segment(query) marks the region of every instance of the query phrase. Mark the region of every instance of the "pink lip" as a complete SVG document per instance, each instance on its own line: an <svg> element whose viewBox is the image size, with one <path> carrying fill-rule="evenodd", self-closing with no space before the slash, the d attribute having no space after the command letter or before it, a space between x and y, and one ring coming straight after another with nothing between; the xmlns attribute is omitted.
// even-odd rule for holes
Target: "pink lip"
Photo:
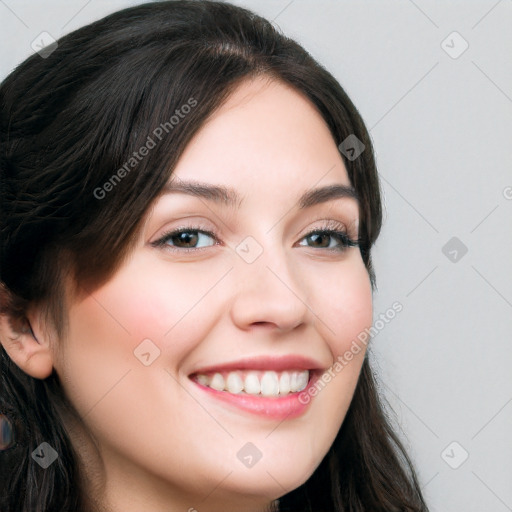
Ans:
<svg viewBox="0 0 512 512"><path fill-rule="evenodd" d="M322 373L322 367L316 361L300 356L286 356L277 358L261 357L241 360L234 362L199 369L189 376L193 383L200 389L214 398L238 409L257 415L276 420L292 419L304 414L308 408L312 398L309 392ZM282 397L261 397L245 394L235 394L224 391L219 391L203 385L196 381L194 377L199 373L204 374L215 372L233 371L238 369L271 370L275 371L298 370L310 370L310 378L308 384L304 390L286 395ZM307 400L300 400L300 396L306 396Z"/></svg>
<svg viewBox="0 0 512 512"><path fill-rule="evenodd" d="M193 374L205 374L215 372L242 370L261 370L266 371L317 370L324 369L323 365L312 359L297 355L287 355L289 356L272 357L266 356L252 357L208 367L202 367L195 370Z"/></svg>

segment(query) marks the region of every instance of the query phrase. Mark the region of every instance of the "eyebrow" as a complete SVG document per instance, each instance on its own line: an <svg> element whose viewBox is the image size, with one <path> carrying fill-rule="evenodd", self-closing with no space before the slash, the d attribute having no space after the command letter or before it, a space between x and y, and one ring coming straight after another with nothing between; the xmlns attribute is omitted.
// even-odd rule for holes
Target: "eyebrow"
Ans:
<svg viewBox="0 0 512 512"><path fill-rule="evenodd" d="M182 193L223 204L229 207L240 207L243 199L234 188L229 187L198 182L180 180L176 182L173 181L165 186L164 193ZM297 203L300 209L304 209L339 198L350 198L356 200L359 204L359 199L354 187L340 184L336 184L307 190L299 199Z"/></svg>

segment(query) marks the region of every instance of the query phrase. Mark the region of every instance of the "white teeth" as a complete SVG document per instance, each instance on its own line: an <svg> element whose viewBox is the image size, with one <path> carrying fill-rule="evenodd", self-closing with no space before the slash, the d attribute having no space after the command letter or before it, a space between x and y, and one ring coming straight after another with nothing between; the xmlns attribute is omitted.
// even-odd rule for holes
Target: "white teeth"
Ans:
<svg viewBox="0 0 512 512"><path fill-rule="evenodd" d="M293 372L291 375L290 384L290 388L292 392L294 392L298 391L300 386L298 380L298 376L297 372Z"/></svg>
<svg viewBox="0 0 512 512"><path fill-rule="evenodd" d="M244 385L244 389L246 393L254 395L260 394L261 390L261 386L260 381L256 372L249 372L245 378Z"/></svg>
<svg viewBox="0 0 512 512"><path fill-rule="evenodd" d="M265 396L276 396L279 392L279 381L276 372L270 371L266 371L263 375L261 379L261 394Z"/></svg>
<svg viewBox="0 0 512 512"><path fill-rule="evenodd" d="M298 387L297 391L301 391L305 389L308 383L309 379L309 375L305 375L304 372L299 372L297 377Z"/></svg>
<svg viewBox="0 0 512 512"><path fill-rule="evenodd" d="M240 393L244 388L244 384L239 374L234 372L230 372L228 376L226 382L226 388L228 392L236 394Z"/></svg>
<svg viewBox="0 0 512 512"><path fill-rule="evenodd" d="M283 372L280 377L279 380L279 392L281 395L285 395L289 393L291 391L290 384L290 374L287 372Z"/></svg>
<svg viewBox="0 0 512 512"><path fill-rule="evenodd" d="M307 370L289 372L289 371L278 372L272 371L236 371L224 373L205 374L196 374L196 382L214 389L218 391L226 391L234 394L238 394L242 393L259 396L274 397L287 395L291 392L299 392L306 388L309 381L309 371Z"/></svg>
<svg viewBox="0 0 512 512"><path fill-rule="evenodd" d="M197 374L197 381L201 384L205 386L208 386L210 382L210 378L208 376L199 374L198 376Z"/></svg>
<svg viewBox="0 0 512 512"><path fill-rule="evenodd" d="M209 385L212 388L219 391L223 391L225 388L225 382L223 376L219 373L215 373L213 376Z"/></svg>
<svg viewBox="0 0 512 512"><path fill-rule="evenodd" d="M304 374L304 372L294 372L291 374L290 387L291 392L298 392L304 390L307 385L309 377Z"/></svg>

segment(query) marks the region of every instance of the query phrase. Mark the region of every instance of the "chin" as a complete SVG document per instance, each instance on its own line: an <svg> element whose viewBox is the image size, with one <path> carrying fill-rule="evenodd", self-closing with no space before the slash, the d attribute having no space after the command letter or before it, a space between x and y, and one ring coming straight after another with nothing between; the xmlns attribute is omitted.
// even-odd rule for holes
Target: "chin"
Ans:
<svg viewBox="0 0 512 512"><path fill-rule="evenodd" d="M313 473L320 461L316 464L311 463L306 465L302 462L296 460L288 461L284 465L282 460L275 463L276 464L268 463L259 467L256 465L252 468L245 470L237 471L228 478L225 483L227 488L242 495L256 499L259 497L264 497L268 500L274 500L290 492L299 487L307 481Z"/></svg>

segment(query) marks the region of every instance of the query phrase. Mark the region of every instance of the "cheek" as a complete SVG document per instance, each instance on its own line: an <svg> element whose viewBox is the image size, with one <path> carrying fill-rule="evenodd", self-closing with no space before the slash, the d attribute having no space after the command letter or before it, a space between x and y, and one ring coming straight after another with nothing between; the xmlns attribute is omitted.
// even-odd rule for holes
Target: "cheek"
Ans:
<svg viewBox="0 0 512 512"><path fill-rule="evenodd" d="M206 309L202 299L223 274L222 270L202 274L180 267L180 272L170 273L168 264L164 270L153 261L152 265L143 265L144 269L132 263L103 286L69 307L69 329L62 345L62 352L55 367L67 395L91 430L112 441L112 431L120 440L129 438L138 421L147 430L143 418L153 417L155 403L171 411L178 403L190 403L186 395L180 395L180 388L168 374L174 375L187 355L207 336L215 308ZM145 366L136 356L141 346L153 357L158 354L150 366ZM175 425L172 418L163 426L186 437L189 431L179 422ZM193 402L191 414L202 414ZM119 420L129 418L129 422L120 427ZM118 449L126 450L122 442ZM148 338L155 345L147 344Z"/></svg>
<svg viewBox="0 0 512 512"><path fill-rule="evenodd" d="M173 271L167 261L147 261L144 257L134 260L104 286L94 291L70 310L70 332L66 358L62 359L68 364L76 358L81 357L81 365L93 365L96 357L115 359L115 364L133 365L134 361L139 364L134 355L140 345L165 355L165 367L176 366L198 342L206 337L212 320L216 313L215 308L204 308L209 293L229 268L221 265L217 268L209 268L208 272L197 272L197 267L176 264ZM151 344L144 340L151 340Z"/></svg>
<svg viewBox="0 0 512 512"><path fill-rule="evenodd" d="M361 336L372 324L372 290L368 274L363 262L361 260L341 268L338 274L328 281L329 293L324 297L319 310L325 312L324 325L325 339L332 354L332 366L322 376L316 387L319 395L323 398L317 401L317 413L331 425L330 435L326 435L326 439L333 439L344 418L350 404L357 383L367 346L360 341Z"/></svg>
<svg viewBox="0 0 512 512"><path fill-rule="evenodd" d="M122 301L122 310L118 311L119 316L128 327L134 340L151 339L169 358L168 363L177 363L201 340L207 337L209 328L219 308L205 308L210 293L230 267L215 264L199 272L195 265L170 265L166 260L149 263L139 270L134 269L134 273L138 278L128 280L126 272L112 291L112 303L119 296L120 290L129 286L133 289L133 293Z"/></svg>
<svg viewBox="0 0 512 512"><path fill-rule="evenodd" d="M353 264L341 266L337 271L320 279L316 279L314 295L315 312L319 318L318 324L321 328L328 343L334 358L349 349L353 340L372 325L372 290L368 274L363 262L355 260Z"/></svg>

